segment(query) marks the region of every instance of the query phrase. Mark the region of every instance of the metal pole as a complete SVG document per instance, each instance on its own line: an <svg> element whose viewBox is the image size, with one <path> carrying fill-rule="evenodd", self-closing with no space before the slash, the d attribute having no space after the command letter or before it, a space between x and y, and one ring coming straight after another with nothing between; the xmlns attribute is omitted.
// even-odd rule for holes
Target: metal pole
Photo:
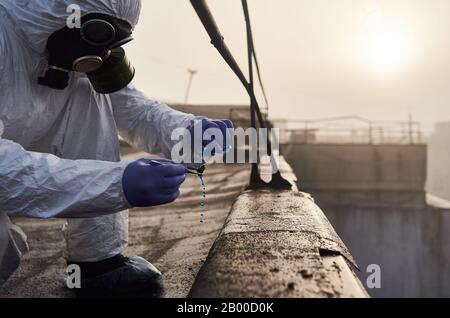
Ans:
<svg viewBox="0 0 450 318"><path fill-rule="evenodd" d="M369 136L368 135L369 139L369 145L373 145L373 124L371 120L369 123L369 130L368 132Z"/></svg>
<svg viewBox="0 0 450 318"><path fill-rule="evenodd" d="M414 144L413 127L413 120L412 113L410 113L409 116L409 141L410 145Z"/></svg>

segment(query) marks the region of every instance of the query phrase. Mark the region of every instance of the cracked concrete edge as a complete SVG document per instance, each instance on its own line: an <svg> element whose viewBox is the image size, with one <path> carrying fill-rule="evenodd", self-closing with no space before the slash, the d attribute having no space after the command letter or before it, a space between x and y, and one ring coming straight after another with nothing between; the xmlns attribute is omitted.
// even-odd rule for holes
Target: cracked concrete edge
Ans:
<svg viewBox="0 0 450 318"><path fill-rule="evenodd" d="M193 298L267 298L290 297L294 298L333 297L368 297L367 293L349 265L356 265L352 257L324 214L309 195L296 191L249 190L242 193L235 202L223 229L216 240L194 283L189 296ZM283 176L292 181L297 179L289 166L283 161Z"/></svg>

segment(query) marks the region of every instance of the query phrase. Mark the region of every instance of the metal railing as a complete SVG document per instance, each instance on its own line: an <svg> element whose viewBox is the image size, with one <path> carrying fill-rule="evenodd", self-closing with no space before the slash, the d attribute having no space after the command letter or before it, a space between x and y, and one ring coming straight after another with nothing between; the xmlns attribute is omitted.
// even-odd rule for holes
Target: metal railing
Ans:
<svg viewBox="0 0 450 318"><path fill-rule="evenodd" d="M276 127L281 128L281 135L282 143L294 142L295 143L346 143L369 144L423 144L425 139L421 129L421 123L412 121L372 121L359 116L345 116L341 117L327 118L313 120L288 120L274 121Z"/></svg>

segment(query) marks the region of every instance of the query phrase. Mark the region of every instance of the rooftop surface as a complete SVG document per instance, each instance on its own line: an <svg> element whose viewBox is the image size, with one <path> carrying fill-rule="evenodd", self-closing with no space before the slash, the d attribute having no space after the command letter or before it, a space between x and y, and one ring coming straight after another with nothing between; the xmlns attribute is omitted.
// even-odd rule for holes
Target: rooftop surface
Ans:
<svg viewBox="0 0 450 318"><path fill-rule="evenodd" d="M205 224L200 223L201 210L200 206L201 190L199 180L194 176L189 176L182 189L182 197L173 204L149 209L133 209L130 214L130 243L125 255L138 255L145 258L161 270L164 276L165 297L186 297L190 290L198 273L222 227L233 203L247 183L249 176L248 166L231 166L217 165L207 168L205 180L207 188L207 195ZM61 230L64 220L45 220L15 219L14 221L27 233L30 251L23 259L21 267L0 291L0 297L74 297L73 293L63 287L66 266L62 251L64 244ZM125 148L123 160L131 160L148 157L146 153L137 153Z"/></svg>

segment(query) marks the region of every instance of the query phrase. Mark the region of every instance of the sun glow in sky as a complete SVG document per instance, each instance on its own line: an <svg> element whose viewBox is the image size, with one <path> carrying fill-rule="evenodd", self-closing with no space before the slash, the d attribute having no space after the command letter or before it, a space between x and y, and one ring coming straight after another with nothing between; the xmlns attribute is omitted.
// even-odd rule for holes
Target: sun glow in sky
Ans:
<svg viewBox="0 0 450 318"><path fill-rule="evenodd" d="M376 4L371 4L368 9L368 15L364 32L361 50L363 61L371 70L381 74L392 73L400 70L405 67L411 61L413 54L413 45L411 37L407 29L398 24L390 23L385 18L381 5Z"/></svg>
<svg viewBox="0 0 450 318"><path fill-rule="evenodd" d="M408 120L410 112L428 130L433 129L435 122L450 120L450 37L449 0L286 0L250 0L249 4L252 16L253 30L263 76L270 103L270 113L273 118L311 119L355 114L376 120ZM208 36L188 0L144 0L144 9L132 43L125 48L137 69L135 84L151 97L164 101L182 103L185 97L191 69L197 70L190 94L190 102L194 104L211 104L241 105L248 104L248 96L242 86L212 46ZM247 69L247 43L241 1L207 0L231 51L243 69Z"/></svg>

